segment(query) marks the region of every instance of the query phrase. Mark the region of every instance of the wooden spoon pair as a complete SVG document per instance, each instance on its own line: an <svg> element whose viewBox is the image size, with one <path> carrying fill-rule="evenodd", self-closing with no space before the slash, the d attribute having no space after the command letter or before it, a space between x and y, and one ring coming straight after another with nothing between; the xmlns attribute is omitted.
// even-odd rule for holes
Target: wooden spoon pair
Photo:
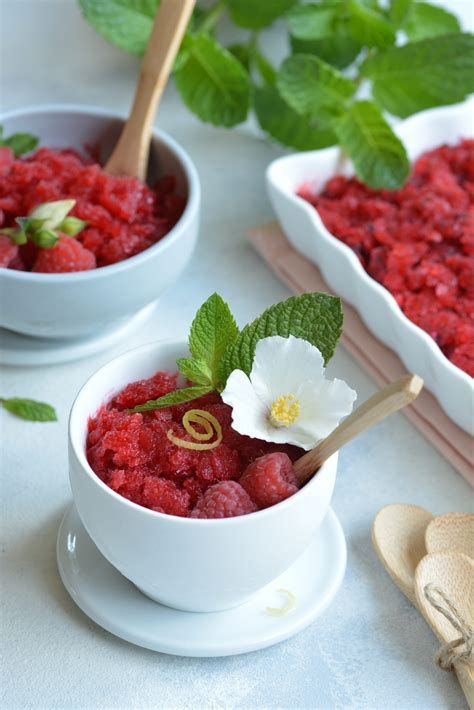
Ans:
<svg viewBox="0 0 474 710"><path fill-rule="evenodd" d="M436 517L421 507L405 504L391 504L381 509L375 518L372 528L372 539L377 554L388 573L412 603L417 607L442 643L447 644L459 639L460 633L427 598L426 591L433 587L440 589L447 599L452 603L466 623L473 627L474 606L474 515L467 513L451 513ZM474 708L474 665L467 662L456 662L455 671L470 708Z"/></svg>

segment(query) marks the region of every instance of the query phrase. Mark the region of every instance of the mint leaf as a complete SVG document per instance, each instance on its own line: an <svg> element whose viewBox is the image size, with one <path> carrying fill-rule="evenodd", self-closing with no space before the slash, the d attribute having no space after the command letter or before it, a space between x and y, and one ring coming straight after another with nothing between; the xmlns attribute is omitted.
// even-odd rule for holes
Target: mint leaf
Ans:
<svg viewBox="0 0 474 710"><path fill-rule="evenodd" d="M318 4L312 4L298 5L289 12L287 18L290 32L293 37L303 40L312 40L330 37L334 29L336 5L324 4Z"/></svg>
<svg viewBox="0 0 474 710"><path fill-rule="evenodd" d="M185 104L203 121L222 126L232 126L245 120L248 111L250 94L249 76L240 62L227 50L220 46L216 40L209 35L201 34L193 37L187 36L184 41L185 58L181 61L175 75L175 82Z"/></svg>
<svg viewBox="0 0 474 710"><path fill-rule="evenodd" d="M140 55L144 53L151 31L159 0L78 0L85 18L92 26L98 32L110 43L132 54Z"/></svg>
<svg viewBox="0 0 474 710"><path fill-rule="evenodd" d="M317 119L309 115L300 115L285 102L274 86L254 87L254 108L261 128L273 138L284 145L301 150L308 150L324 148L334 144L337 140L333 130Z"/></svg>
<svg viewBox="0 0 474 710"><path fill-rule="evenodd" d="M350 30L354 39L362 45L370 47L384 47L395 43L395 30L391 24L385 20L381 14L362 3L355 0L348 0L348 10L350 14L349 23Z"/></svg>
<svg viewBox="0 0 474 710"><path fill-rule="evenodd" d="M37 146L39 142L38 138L28 133L16 133L6 138L0 137L0 146L5 147L9 147L13 152L15 157L19 157L24 154L33 151ZM3 134L3 127L0 134L1 137Z"/></svg>
<svg viewBox="0 0 474 710"><path fill-rule="evenodd" d="M404 146L395 134L375 104L370 101L360 101L353 104L343 117L334 122L334 128L341 144L351 159L358 177L371 188L380 188L395 189L401 187L408 175L410 166Z"/></svg>
<svg viewBox="0 0 474 710"><path fill-rule="evenodd" d="M236 369L240 369L249 374L251 370L257 342L263 338L276 335L287 337L291 335L303 338L319 348L327 365L333 354L342 331L343 314L340 299L325 293L311 293L292 297L267 309L262 315L244 328L234 343L227 351L222 362L221 375L222 382L226 381L231 372Z"/></svg>
<svg viewBox="0 0 474 710"><path fill-rule="evenodd" d="M249 45L245 44L236 43L227 47L227 49L242 65L246 71L250 71L251 57L251 51Z"/></svg>
<svg viewBox="0 0 474 710"><path fill-rule="evenodd" d="M227 348L234 342L239 334L239 330L228 306L218 294L214 293L199 309L192 323L189 339L189 349L195 361L202 361L206 364L211 375L211 384L218 388L219 384L219 372L221 361Z"/></svg>
<svg viewBox="0 0 474 710"><path fill-rule="evenodd" d="M343 112L347 101L356 91L357 85L350 79L345 77L336 69L317 57L309 55L294 55L284 61L278 73L277 80L277 87L283 99L296 111L301 114L334 115Z"/></svg>
<svg viewBox="0 0 474 710"><path fill-rule="evenodd" d="M177 360L178 368L182 375L195 384L201 385L212 386L213 384L213 378L212 373L207 363L202 360L196 360L192 358L181 358Z"/></svg>
<svg viewBox="0 0 474 710"><path fill-rule="evenodd" d="M55 410L50 404L29 399L17 398L1 398L0 403L4 408L12 414L18 417L26 420L42 422L53 421L57 421L57 415Z"/></svg>
<svg viewBox="0 0 474 710"><path fill-rule="evenodd" d="M347 66L353 62L359 54L361 50L361 45L354 40L350 35L342 31L338 34L317 40L303 40L290 36L290 42L293 53L298 54L313 54L319 57L328 63L333 65L341 69Z"/></svg>
<svg viewBox="0 0 474 710"><path fill-rule="evenodd" d="M269 25L275 20L286 12L295 4L296 0L266 0L262 1L248 0L229 0L229 7L232 20L238 25L245 28L257 30L265 27Z"/></svg>
<svg viewBox="0 0 474 710"><path fill-rule="evenodd" d="M474 36L466 33L456 33L441 36L387 49L367 59L361 66L361 74L372 80L372 92L375 99L383 109L402 118L422 110L436 106L460 102L474 90Z"/></svg>
<svg viewBox="0 0 474 710"><path fill-rule="evenodd" d="M442 8L426 2L414 2L404 28L407 35L410 40L414 41L445 34L461 31L459 21L455 15Z"/></svg>
<svg viewBox="0 0 474 710"><path fill-rule="evenodd" d="M413 0L391 0L389 10L389 18L391 23L394 27L399 28L403 26L410 12Z"/></svg>
<svg viewBox="0 0 474 710"><path fill-rule="evenodd" d="M270 86L274 85L276 81L276 76L277 74L273 66L267 59L263 54L257 51L253 57L255 65L260 75L265 83Z"/></svg>
<svg viewBox="0 0 474 710"><path fill-rule="evenodd" d="M207 394L213 390L213 388L209 386L197 386L195 387L189 387L173 391L155 400L150 400L131 409L127 410L130 413L143 412L172 406L194 400Z"/></svg>
<svg viewBox="0 0 474 710"><path fill-rule="evenodd" d="M353 39L349 27L349 18L345 12L341 12L344 8L341 3L333 2L325 2L327 3L299 5L290 11L288 19L292 52L298 54L314 54L328 63L340 68L346 67L357 57L361 50L361 45Z"/></svg>

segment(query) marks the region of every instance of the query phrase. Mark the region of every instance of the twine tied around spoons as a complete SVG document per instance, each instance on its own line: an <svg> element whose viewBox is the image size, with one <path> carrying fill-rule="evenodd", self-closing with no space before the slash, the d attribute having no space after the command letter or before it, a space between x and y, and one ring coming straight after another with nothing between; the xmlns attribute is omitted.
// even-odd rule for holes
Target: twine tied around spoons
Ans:
<svg viewBox="0 0 474 710"><path fill-rule="evenodd" d="M440 588L432 584L427 584L424 588L424 596L433 608L444 616L447 621L460 633L460 637L452 641L442 645L435 657L435 661L441 669L449 672L455 670L455 662L469 662L473 659L474 645L474 630L462 616L455 606ZM461 651L456 650L462 646L466 647ZM437 601L438 597L444 604L444 605Z"/></svg>

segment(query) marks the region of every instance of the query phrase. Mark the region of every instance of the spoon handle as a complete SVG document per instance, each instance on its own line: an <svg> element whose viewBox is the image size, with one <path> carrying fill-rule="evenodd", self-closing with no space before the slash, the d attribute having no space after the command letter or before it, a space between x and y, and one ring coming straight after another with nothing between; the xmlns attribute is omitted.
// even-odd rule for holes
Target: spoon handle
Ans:
<svg viewBox="0 0 474 710"><path fill-rule="evenodd" d="M144 180L146 176L150 140L152 127L157 108L193 9L196 0L161 0L155 19L144 57L132 107L129 118L111 156L105 166L105 171L113 175L130 175Z"/></svg>
<svg viewBox="0 0 474 710"><path fill-rule="evenodd" d="M294 469L300 483L305 483L330 456L351 440L386 417L412 402L419 394L423 386L423 380L417 375L407 375L385 387L373 395L341 423L336 428L327 438L323 440L314 448L295 462Z"/></svg>

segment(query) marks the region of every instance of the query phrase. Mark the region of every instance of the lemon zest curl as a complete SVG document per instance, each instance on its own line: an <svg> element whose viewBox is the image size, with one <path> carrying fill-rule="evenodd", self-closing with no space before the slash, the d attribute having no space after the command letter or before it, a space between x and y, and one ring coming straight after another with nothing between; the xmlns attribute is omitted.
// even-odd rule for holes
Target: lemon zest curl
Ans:
<svg viewBox="0 0 474 710"><path fill-rule="evenodd" d="M283 607L266 607L265 611L270 615L275 616L282 616L290 612L294 607L296 603L296 598L294 594L288 590L284 589L278 589L277 592L287 597L287 601Z"/></svg>
<svg viewBox="0 0 474 710"><path fill-rule="evenodd" d="M175 436L171 428L167 433L168 439L177 446L182 448L199 451L204 451L216 448L222 441L222 429L220 424L216 417L204 410L198 409L191 409L186 412L183 417L182 422L184 428L189 435L193 437L196 441L188 441ZM202 432L197 430L192 424L197 424L205 430ZM211 442L210 440L216 434L216 439Z"/></svg>

